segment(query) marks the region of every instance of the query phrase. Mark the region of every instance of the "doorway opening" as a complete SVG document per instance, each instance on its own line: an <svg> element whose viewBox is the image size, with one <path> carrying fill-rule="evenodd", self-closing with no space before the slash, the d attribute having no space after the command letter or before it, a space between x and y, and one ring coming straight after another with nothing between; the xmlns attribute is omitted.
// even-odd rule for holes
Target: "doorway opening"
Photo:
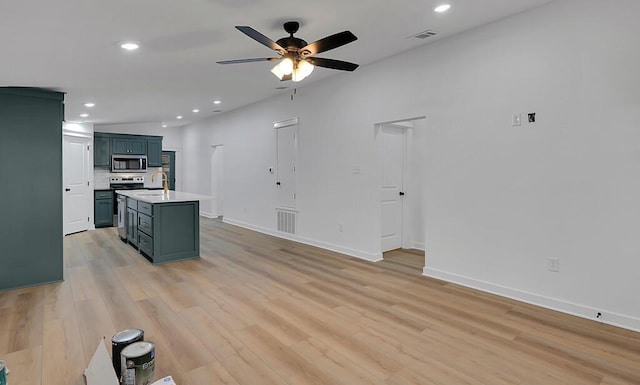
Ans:
<svg viewBox="0 0 640 385"><path fill-rule="evenodd" d="M72 136L70 135L64 135L63 144L63 182L64 186L63 205L63 231L64 235L85 231L89 229L91 214L89 210L90 205L89 202L93 201L93 192L90 186L89 177L89 159L91 142L90 138Z"/></svg>
<svg viewBox="0 0 640 385"><path fill-rule="evenodd" d="M426 140L426 119L422 117L394 121L375 124L375 138L379 170L379 186L381 229L380 245L385 265L393 264L400 268L421 272L425 264L425 220L423 200L424 193L423 180L424 151Z"/></svg>
<svg viewBox="0 0 640 385"><path fill-rule="evenodd" d="M210 200L210 212L212 217L221 220L223 219L224 211L224 198L223 194L224 170L223 164L224 156L224 147L222 144L212 145L213 151L211 157L211 176L210 195L214 198Z"/></svg>

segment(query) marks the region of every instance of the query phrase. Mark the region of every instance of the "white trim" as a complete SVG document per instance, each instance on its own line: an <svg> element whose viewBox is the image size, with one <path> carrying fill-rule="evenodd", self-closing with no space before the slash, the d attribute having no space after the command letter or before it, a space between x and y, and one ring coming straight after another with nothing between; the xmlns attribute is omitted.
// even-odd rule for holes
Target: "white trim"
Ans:
<svg viewBox="0 0 640 385"><path fill-rule="evenodd" d="M413 242L412 247L410 248L420 250L422 251L425 251L425 244L420 242Z"/></svg>
<svg viewBox="0 0 640 385"><path fill-rule="evenodd" d="M299 236L280 232L267 228L250 224L225 217L224 217L222 222L276 237L289 240L296 242L313 246L332 251L371 262L377 262L383 260L381 253L370 253L363 251L347 248L337 245L314 240Z"/></svg>
<svg viewBox="0 0 640 385"><path fill-rule="evenodd" d="M285 120L273 122L273 129L277 129L289 126L297 125L299 122L299 120L296 116L295 118L292 118Z"/></svg>
<svg viewBox="0 0 640 385"><path fill-rule="evenodd" d="M453 283L508 298L583 318L619 327L636 331L640 331L640 319L612 312L609 312L604 309L597 309L587 306L547 297L502 286L447 272L435 269L424 267L421 275ZM601 311L604 316L600 319L595 319L594 315Z"/></svg>
<svg viewBox="0 0 640 385"><path fill-rule="evenodd" d="M203 217L211 219L215 219L218 218L218 215L214 215L213 213L204 211L199 211L199 215Z"/></svg>

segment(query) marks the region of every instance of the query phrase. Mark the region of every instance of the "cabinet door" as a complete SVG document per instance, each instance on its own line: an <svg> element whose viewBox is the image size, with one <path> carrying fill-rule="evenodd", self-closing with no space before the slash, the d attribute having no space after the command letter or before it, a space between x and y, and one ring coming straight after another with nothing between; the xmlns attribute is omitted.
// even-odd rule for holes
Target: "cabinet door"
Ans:
<svg viewBox="0 0 640 385"><path fill-rule="evenodd" d="M162 167L162 139L157 139L147 139L147 157L148 167Z"/></svg>
<svg viewBox="0 0 640 385"><path fill-rule="evenodd" d="M127 238L128 242L136 246L137 246L137 238L138 234L137 227L137 211L136 211L128 207L127 212L128 217L127 224Z"/></svg>
<svg viewBox="0 0 640 385"><path fill-rule="evenodd" d="M113 226L113 200L110 198L107 199L103 198L97 198L94 202L94 223L96 228L101 227L109 227Z"/></svg>
<svg viewBox="0 0 640 385"><path fill-rule="evenodd" d="M145 139L139 138L133 138L128 140L128 146L129 152L130 154L141 155L145 155L147 152L147 142Z"/></svg>
<svg viewBox="0 0 640 385"><path fill-rule="evenodd" d="M129 140L124 138L112 138L111 143L112 150L113 154L125 154L129 153Z"/></svg>
<svg viewBox="0 0 640 385"><path fill-rule="evenodd" d="M111 146L110 137L106 136L95 134L94 139L94 168L109 168L110 164L111 152Z"/></svg>

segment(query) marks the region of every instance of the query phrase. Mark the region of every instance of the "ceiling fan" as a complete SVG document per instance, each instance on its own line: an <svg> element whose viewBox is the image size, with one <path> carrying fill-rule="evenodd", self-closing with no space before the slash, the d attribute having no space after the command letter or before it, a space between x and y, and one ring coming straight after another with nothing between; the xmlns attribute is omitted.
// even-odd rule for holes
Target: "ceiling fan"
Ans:
<svg viewBox="0 0 640 385"><path fill-rule="evenodd" d="M349 31L340 32L326 37L309 44L305 40L292 36L299 30L299 23L295 21L284 22L284 30L291 35L280 39L275 42L249 26L236 26L235 28L260 43L276 51L279 57L256 58L218 61L217 64L233 64L266 61L281 61L270 71L282 81L289 80L296 82L300 81L309 75L313 70L315 66L344 71L353 71L357 68L358 64L332 59L316 57L314 55L342 46L357 40L356 36Z"/></svg>

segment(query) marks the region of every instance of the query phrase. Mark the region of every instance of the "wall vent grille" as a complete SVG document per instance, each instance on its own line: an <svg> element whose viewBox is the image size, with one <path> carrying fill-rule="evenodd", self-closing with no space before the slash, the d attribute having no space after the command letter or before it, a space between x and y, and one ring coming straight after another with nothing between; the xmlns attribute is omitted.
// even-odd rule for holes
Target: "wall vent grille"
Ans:
<svg viewBox="0 0 640 385"><path fill-rule="evenodd" d="M297 214L295 211L276 209L277 215L277 230L283 232L291 234L296 234L296 218Z"/></svg>
<svg viewBox="0 0 640 385"><path fill-rule="evenodd" d="M438 34L437 33L437 32L430 30L426 30L410 37L414 38L423 39L424 39L432 37Z"/></svg>

